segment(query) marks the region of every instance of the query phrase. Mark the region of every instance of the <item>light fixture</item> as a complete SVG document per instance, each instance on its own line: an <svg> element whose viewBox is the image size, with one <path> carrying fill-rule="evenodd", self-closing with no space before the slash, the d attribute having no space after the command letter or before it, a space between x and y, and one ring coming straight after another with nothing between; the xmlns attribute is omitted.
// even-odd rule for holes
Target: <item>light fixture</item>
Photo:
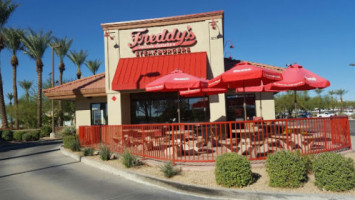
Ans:
<svg viewBox="0 0 355 200"><path fill-rule="evenodd" d="M104 36L105 37L109 37L112 41L114 38L114 36L109 35L114 32L109 32L105 31Z"/></svg>
<svg viewBox="0 0 355 200"><path fill-rule="evenodd" d="M230 49L234 48L233 42L231 40L227 40L224 44L225 47L229 42L230 44L229 48L232 48Z"/></svg>
<svg viewBox="0 0 355 200"><path fill-rule="evenodd" d="M216 28L216 21L215 23L214 18L212 18L211 26L214 31Z"/></svg>

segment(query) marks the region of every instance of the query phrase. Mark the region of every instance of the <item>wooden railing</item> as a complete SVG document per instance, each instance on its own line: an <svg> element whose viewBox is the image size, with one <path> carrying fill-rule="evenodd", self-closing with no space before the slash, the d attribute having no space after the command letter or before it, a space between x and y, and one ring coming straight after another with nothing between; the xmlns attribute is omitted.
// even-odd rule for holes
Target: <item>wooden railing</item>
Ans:
<svg viewBox="0 0 355 200"><path fill-rule="evenodd" d="M327 118L288 119L270 120L227 122L195 123L165 124L118 125L94 126L79 126L79 139L82 146L87 147L99 148L102 145L108 146L112 151L120 153L127 150L133 154L145 158L151 158L161 160L169 160L173 162L214 162L217 156L229 152L235 152L241 155L245 155L251 160L255 160L266 159L267 155L273 152L283 150L298 150L302 154L314 154L322 152L344 149L351 149L351 143L348 117L332 117Z"/></svg>

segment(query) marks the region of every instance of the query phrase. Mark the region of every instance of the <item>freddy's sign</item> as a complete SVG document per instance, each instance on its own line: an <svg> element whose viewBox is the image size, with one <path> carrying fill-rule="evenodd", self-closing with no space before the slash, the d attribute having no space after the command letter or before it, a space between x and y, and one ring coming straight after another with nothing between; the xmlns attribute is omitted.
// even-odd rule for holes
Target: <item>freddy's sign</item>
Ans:
<svg viewBox="0 0 355 200"><path fill-rule="evenodd" d="M144 56L161 55L173 54L182 53L189 53L190 49L189 47L193 45L197 42L196 37L192 30L190 26L187 26L187 30L183 31L179 31L176 27L170 32L165 29L162 33L154 34L148 34L148 29L142 29L136 30L131 33L132 39L132 43L127 44L138 57Z"/></svg>

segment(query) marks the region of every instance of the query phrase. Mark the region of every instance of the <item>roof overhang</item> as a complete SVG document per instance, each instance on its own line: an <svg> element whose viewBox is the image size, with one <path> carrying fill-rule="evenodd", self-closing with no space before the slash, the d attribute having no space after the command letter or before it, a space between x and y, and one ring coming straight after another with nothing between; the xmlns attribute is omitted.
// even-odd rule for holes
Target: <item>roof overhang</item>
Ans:
<svg viewBox="0 0 355 200"><path fill-rule="evenodd" d="M109 30L117 30L128 29L143 28L161 26L173 25L177 24L190 23L208 20L215 19L223 19L224 13L224 11L212 11L214 12L210 12L195 14L178 16L159 18L143 20L128 21L124 22L107 23L101 24L102 27L104 31Z"/></svg>

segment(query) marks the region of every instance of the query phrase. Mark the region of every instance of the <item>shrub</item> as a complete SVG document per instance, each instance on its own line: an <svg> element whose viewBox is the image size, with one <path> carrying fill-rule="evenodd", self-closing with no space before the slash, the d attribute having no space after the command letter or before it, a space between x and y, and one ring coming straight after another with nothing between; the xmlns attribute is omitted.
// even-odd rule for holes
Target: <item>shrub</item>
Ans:
<svg viewBox="0 0 355 200"><path fill-rule="evenodd" d="M100 147L100 158L105 161L110 160L110 149L107 147L103 145Z"/></svg>
<svg viewBox="0 0 355 200"><path fill-rule="evenodd" d="M311 172L312 170L312 163L314 160L314 155L312 154L308 154L310 155L306 155L302 156L302 158L305 164L306 170L306 172L307 174Z"/></svg>
<svg viewBox="0 0 355 200"><path fill-rule="evenodd" d="M84 148L83 152L84 156L93 156L94 150L93 148Z"/></svg>
<svg viewBox="0 0 355 200"><path fill-rule="evenodd" d="M273 187L286 187L293 188L298 187L307 180L307 172L305 160L306 159L302 158L298 152L280 151L281 152L276 152L267 156L266 164L266 168L269 176L269 185Z"/></svg>
<svg viewBox="0 0 355 200"><path fill-rule="evenodd" d="M2 139L6 141L11 141L13 138L13 132L10 130L3 130L1 136Z"/></svg>
<svg viewBox="0 0 355 200"><path fill-rule="evenodd" d="M143 164L133 155L128 151L125 151L123 154L122 161L123 165L127 168L129 168L141 165Z"/></svg>
<svg viewBox="0 0 355 200"><path fill-rule="evenodd" d="M13 136L13 138L14 140L19 142L23 140L22 139L23 134L27 133L24 131L14 131Z"/></svg>
<svg viewBox="0 0 355 200"><path fill-rule="evenodd" d="M237 186L237 187L241 187L249 185L254 181L251 170L251 165L249 160L244 156L239 155L235 153L227 153L220 156L218 156L216 160L215 177L218 184L228 187Z"/></svg>
<svg viewBox="0 0 355 200"><path fill-rule="evenodd" d="M334 153L325 153L318 156L315 160L313 164L313 170L315 177L315 184L320 188L324 188L325 190L338 191L352 190L355 186L355 171L352 158L346 158L338 154Z"/></svg>
<svg viewBox="0 0 355 200"><path fill-rule="evenodd" d="M161 168L161 172L163 172L165 177L170 178L181 173L181 169L175 169L170 161L169 163L167 163L162 167Z"/></svg>
<svg viewBox="0 0 355 200"><path fill-rule="evenodd" d="M52 128L49 126L44 126L42 127L41 127L40 131L40 135L41 139L43 137L48 137L52 131Z"/></svg>
<svg viewBox="0 0 355 200"><path fill-rule="evenodd" d="M67 136L63 137L63 143L65 148L69 148L70 149L73 151L80 151L80 143L78 138L75 134L75 136L73 135L69 135L71 136Z"/></svg>
<svg viewBox="0 0 355 200"><path fill-rule="evenodd" d="M22 141L32 141L33 140L32 135L32 133L31 135L28 131L28 133L24 133L22 136Z"/></svg>
<svg viewBox="0 0 355 200"><path fill-rule="evenodd" d="M75 126L68 126L64 128L62 128L64 129L60 132L63 137L71 135L75 135L76 131L76 130Z"/></svg>
<svg viewBox="0 0 355 200"><path fill-rule="evenodd" d="M40 136L40 130L32 130L27 133L30 134L32 138L32 140L39 140Z"/></svg>

